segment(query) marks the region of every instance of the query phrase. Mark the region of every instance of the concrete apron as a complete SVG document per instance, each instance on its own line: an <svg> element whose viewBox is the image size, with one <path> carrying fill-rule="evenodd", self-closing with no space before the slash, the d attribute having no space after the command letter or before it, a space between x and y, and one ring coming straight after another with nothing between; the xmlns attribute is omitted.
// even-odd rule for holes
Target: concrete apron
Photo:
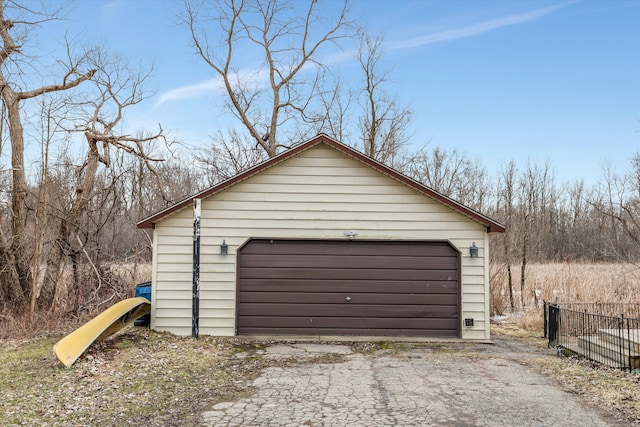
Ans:
<svg viewBox="0 0 640 427"><path fill-rule="evenodd" d="M257 341L280 342L313 342L317 343L338 342L391 342L414 343L453 343L494 344L492 340L478 339L446 338L430 337L409 337L387 336L341 336L303 335L299 336L291 335L238 335L233 338L244 340L248 342Z"/></svg>

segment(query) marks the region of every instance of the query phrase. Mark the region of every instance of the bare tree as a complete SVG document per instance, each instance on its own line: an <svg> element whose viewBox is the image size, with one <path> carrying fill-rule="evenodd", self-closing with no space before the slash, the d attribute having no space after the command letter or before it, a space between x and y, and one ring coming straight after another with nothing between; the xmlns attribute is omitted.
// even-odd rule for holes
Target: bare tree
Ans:
<svg viewBox="0 0 640 427"><path fill-rule="evenodd" d="M381 68L382 54L382 38L372 39L369 35L360 34L360 45L357 55L357 59L364 76L364 86L361 97L362 114L359 120L358 127L362 136L363 151L368 156L395 168L395 159L400 155L400 151L410 138L407 131L412 119L412 113L409 108L399 106L396 100L389 96L385 89L385 85L389 83L389 71Z"/></svg>
<svg viewBox="0 0 640 427"><path fill-rule="evenodd" d="M70 260L74 285L79 282L79 257L85 257L88 264L92 262L85 247L88 241L92 240L97 230L104 226L103 222L108 220L109 209L98 213L91 205L92 200L98 196L98 200L110 194L115 184L113 179L101 188L102 195L96 194L96 182L100 165L110 168L115 153L125 153L140 159L148 169L153 170L153 163L163 160L151 155L149 145L158 140L165 141L162 127L155 133L147 135L133 135L122 133L121 129L126 110L145 99L144 83L152 70L141 67L131 67L124 58L98 48L87 51L87 60L96 70L92 78L93 90L85 92L84 99L74 103L74 113L62 119L71 135L81 132L86 144L86 157L76 172L68 205L62 208L58 214L59 220L56 243L48 258L46 279L43 288L41 305L47 308L52 308L58 293L56 288L62 281L66 259ZM96 218L107 218L100 221L100 226L96 229ZM98 206L106 207L105 202L98 202ZM107 205L114 208L114 202ZM91 222L95 227L88 227ZM117 197L110 200L121 200Z"/></svg>
<svg viewBox="0 0 640 427"><path fill-rule="evenodd" d="M230 129L227 133L219 132L215 135L211 144L203 149L196 156L197 162L202 165L207 181L205 185L210 186L230 178L254 166L267 158L264 150L254 145L251 139L240 133L234 129Z"/></svg>
<svg viewBox="0 0 640 427"><path fill-rule="evenodd" d="M349 124L351 106L355 100L352 92L344 90L342 81L336 77L334 85L331 85L331 89L321 91L319 95L319 103L318 112L312 120L314 127L312 130L315 134L324 133L339 141L346 141L350 140L351 130Z"/></svg>
<svg viewBox="0 0 640 427"><path fill-rule="evenodd" d="M607 185L610 190L608 200L610 208L609 213L621 226L627 236L638 246L640 245L640 155L636 154L632 160L632 169L618 181ZM616 191L612 195L612 186Z"/></svg>
<svg viewBox="0 0 640 427"><path fill-rule="evenodd" d="M296 125L304 121L320 90L322 64L320 60L321 47L350 36L350 24L347 19L348 5L346 0L340 6L335 17L329 18L321 16L317 0L309 0L303 10L301 2L276 0L246 0L200 1L186 1L184 21L188 27L198 56L212 69L221 81L229 109L245 128L256 146L262 148L270 158L283 148L287 148L299 141L292 139L291 135L296 135ZM259 59L253 70L246 69L248 56Z"/></svg>
<svg viewBox="0 0 640 427"><path fill-rule="evenodd" d="M408 175L441 193L477 210L483 209L490 195L490 182L486 171L479 161L470 160L465 154L459 152L455 149L450 151L437 147L429 151L424 148L412 154L403 160L402 171Z"/></svg>
<svg viewBox="0 0 640 427"><path fill-rule="evenodd" d="M520 293L522 309L526 304L526 277L527 265L532 259L537 260L545 256L540 244L542 235L549 237L547 215L553 208L552 197L553 191L553 181L551 165L546 161L542 166L530 163L523 171L518 183L518 188L520 200L521 227L520 242L521 267L520 272Z"/></svg>
<svg viewBox="0 0 640 427"><path fill-rule="evenodd" d="M509 303L512 311L516 308L513 283L512 261L513 241L517 228L514 223L514 212L516 202L515 198L517 169L515 162L511 161L503 165L499 171L498 188L497 207L496 212L505 224L507 232L500 236L502 239L503 261L506 267L507 273L507 282L509 299Z"/></svg>
<svg viewBox="0 0 640 427"><path fill-rule="evenodd" d="M35 196L35 205L33 239L33 249L31 275L30 312L34 312L36 308L36 303L46 272L45 265L51 245L46 242L49 229L48 223L49 199L51 195L49 187L51 147L56 135L61 129L55 115L66 113L66 104L65 99L58 96L40 98L40 115L39 120L41 131L41 156L40 175Z"/></svg>
<svg viewBox="0 0 640 427"><path fill-rule="evenodd" d="M603 164L603 171L604 177L596 191L588 198L587 202L602 218L604 233L601 233L599 255L601 259L611 259L629 261L638 258L640 243L640 154L636 154L631 161L631 169L626 173L622 175L617 174L609 164Z"/></svg>
<svg viewBox="0 0 640 427"><path fill-rule="evenodd" d="M0 93L9 127L9 138L11 146L12 187L11 194L11 233L9 245L5 242L0 243L3 248L2 261L7 267L2 279L6 286L13 289L10 293L18 305L24 306L31 287L28 250L25 239L27 223L27 211L26 204L28 189L25 167L25 159L24 132L21 114L21 104L25 101L49 93L69 90L88 80L94 75L95 71L85 66L79 61L70 58L67 62L59 62L64 74L58 83L42 86L32 89L25 89L20 87L24 80L20 75L21 69L19 62L23 54L22 43L27 32L40 22L52 19L56 16L43 11L38 12L30 10L11 1L5 0L0 3L0 36L2 43L0 50Z"/></svg>

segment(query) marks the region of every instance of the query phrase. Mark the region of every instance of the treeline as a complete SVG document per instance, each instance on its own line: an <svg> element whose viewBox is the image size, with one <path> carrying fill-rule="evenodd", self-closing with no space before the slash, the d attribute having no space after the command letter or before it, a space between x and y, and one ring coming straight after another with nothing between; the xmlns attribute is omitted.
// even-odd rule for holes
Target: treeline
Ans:
<svg viewBox="0 0 640 427"><path fill-rule="evenodd" d="M450 150L437 148L413 157L400 168L403 172L442 193L506 225L507 233L494 236L492 242L492 261L509 264L557 261L580 261L599 262L603 261L634 262L638 260L640 236L640 158L637 154L632 157L625 172L620 174L608 167L603 168L601 175L595 183L586 184L584 180L560 182L555 178L554 165L549 162L517 164L513 161L504 162L494 171L489 172L483 165L454 149Z"/></svg>
<svg viewBox="0 0 640 427"><path fill-rule="evenodd" d="M519 165L512 161L503 163L497 171L490 171L478 161L454 149L425 147L416 155L404 157L396 169L447 196L502 223L507 229L507 233L492 236L492 261L518 263L524 253L530 262L565 261L636 261L638 257L640 187L636 187L640 174L638 157L629 163L631 172L624 175L604 174L596 183L588 185L583 181L557 183L552 163ZM58 229L62 221L73 222L79 229L83 244L82 249L93 259L111 262L137 260L150 261L151 235L134 228L137 221L211 185L230 177L228 171L216 171L202 154L185 152L170 156L150 170L144 164L143 160L118 156L112 164L96 175L95 188L87 204L87 214L82 218L73 218L72 201L81 158L65 158L65 163L42 171L35 184L29 186L25 204L29 217L26 236L34 236L38 231L46 234L44 241L50 243L52 230ZM5 226L10 218L10 196L9 171L0 172L3 185L0 213Z"/></svg>

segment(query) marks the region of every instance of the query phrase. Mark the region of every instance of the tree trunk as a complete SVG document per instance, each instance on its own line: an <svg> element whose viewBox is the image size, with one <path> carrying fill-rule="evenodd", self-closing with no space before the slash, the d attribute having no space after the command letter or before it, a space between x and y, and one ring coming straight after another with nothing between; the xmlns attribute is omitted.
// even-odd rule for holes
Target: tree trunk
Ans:
<svg viewBox="0 0 640 427"><path fill-rule="evenodd" d="M17 304L24 307L29 299L30 287L29 259L26 248L25 235L27 220L26 198L28 189L26 181L24 162L24 151L23 128L21 122L19 106L19 96L6 84L2 91L2 97L7 108L11 147L12 185L11 197L12 201L12 217L10 244L10 256L13 268L13 280L17 280L17 284L8 284L18 290L20 295L15 295Z"/></svg>
<svg viewBox="0 0 640 427"><path fill-rule="evenodd" d="M41 178L38 190L38 195L36 203L36 207L34 229L34 243L32 269L32 280L30 304L30 313L35 312L36 304L36 300L42 287L44 280L46 271L46 261L47 257L43 252L43 248L45 236L45 232L47 228L47 219L48 193L47 189L48 185L48 180L50 129L47 125L47 139L45 143L44 160L41 169ZM44 272L42 269L42 264L45 264ZM50 114L48 118L50 123L51 118Z"/></svg>
<svg viewBox="0 0 640 427"><path fill-rule="evenodd" d="M13 309L26 307L27 300L23 290L19 285L19 275L16 269L16 261L10 247L12 242L7 241L2 227L0 225L0 259L4 264L0 269L0 293L1 300L6 308Z"/></svg>
<svg viewBox="0 0 640 427"><path fill-rule="evenodd" d="M511 311L513 313L515 309L515 301L513 287L513 281L512 272L510 264L507 264L508 282L509 296Z"/></svg>
<svg viewBox="0 0 640 427"><path fill-rule="evenodd" d="M86 138L89 145L89 151L83 174L76 188L75 196L71 204L71 209L63 214L55 241L55 247L49 258L48 268L52 274L47 274L47 278L43 284L41 306L50 310L55 310L56 302L55 298L58 293L58 286L64 274L65 258L69 258L73 267L73 286L78 286L77 255L81 250L76 246L76 237L80 231L80 227L86 215L87 207L92 196L99 163L99 155L96 141L87 134Z"/></svg>
<svg viewBox="0 0 640 427"><path fill-rule="evenodd" d="M520 284L521 300L521 305L522 309L525 309L525 283L526 275L527 255L527 251L529 234L529 230L528 219L525 217L524 233L523 238L522 256Z"/></svg>

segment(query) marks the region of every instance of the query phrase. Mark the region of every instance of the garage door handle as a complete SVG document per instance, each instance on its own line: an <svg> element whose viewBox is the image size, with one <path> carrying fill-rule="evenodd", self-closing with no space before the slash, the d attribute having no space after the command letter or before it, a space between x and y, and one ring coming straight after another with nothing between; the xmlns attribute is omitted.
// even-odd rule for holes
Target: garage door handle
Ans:
<svg viewBox="0 0 640 427"><path fill-rule="evenodd" d="M346 297L345 299L347 302L351 301L351 298L350 297Z"/></svg>

